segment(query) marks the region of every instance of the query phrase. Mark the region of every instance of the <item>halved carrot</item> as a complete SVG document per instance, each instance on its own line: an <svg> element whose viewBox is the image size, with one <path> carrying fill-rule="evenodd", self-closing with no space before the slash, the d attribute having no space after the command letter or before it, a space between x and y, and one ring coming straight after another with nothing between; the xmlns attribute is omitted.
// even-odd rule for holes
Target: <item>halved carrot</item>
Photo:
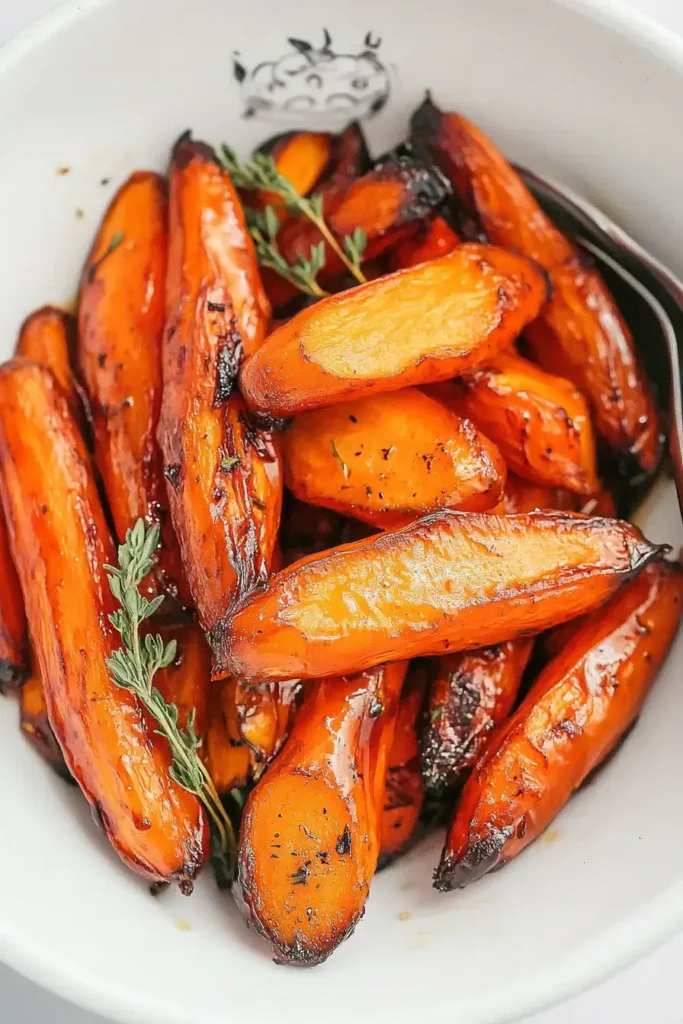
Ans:
<svg viewBox="0 0 683 1024"><path fill-rule="evenodd" d="M286 746L250 794L242 820L239 855L239 882L244 908L250 922L272 944L277 962L311 965L323 962L350 933L361 917L376 868L380 843L380 820L386 773L386 752L395 721L395 710L407 665L384 666L355 677L324 680L315 686L302 706Z"/></svg>
<svg viewBox="0 0 683 1024"><path fill-rule="evenodd" d="M435 879L435 887L445 890L465 886L496 866L504 865L535 839L546 827L584 779L605 758L634 721L676 634L683 609L683 571L679 565L661 563L651 566L613 598L609 605L594 613L554 661L545 668L518 710L491 740L484 755L467 782L453 820Z"/></svg>
<svg viewBox="0 0 683 1024"><path fill-rule="evenodd" d="M662 549L646 541L638 529L626 522L551 512L506 516L443 511L407 526L306 558L272 577L266 588L251 597L233 617L225 651L226 664L233 674L260 681L297 678L315 678L339 672L357 672L381 661L476 648L541 631L601 604L624 580L661 554Z"/></svg>
<svg viewBox="0 0 683 1024"><path fill-rule="evenodd" d="M14 688L25 679L29 668L27 626L22 593L13 558L11 544L4 513L0 502L0 603L0 690Z"/></svg>
<svg viewBox="0 0 683 1024"><path fill-rule="evenodd" d="M631 333L602 278L545 214L524 184L495 146L475 125L457 113L443 113L428 97L413 115L411 137L417 152L435 161L451 182L460 204L461 222L459 226L465 238L480 240L485 236L492 244L510 247L538 261L550 275L553 288L551 299L525 334L537 361L549 372L572 380L588 398L599 434L640 472L651 473L658 465L662 450L661 427L649 386L637 358Z"/></svg>
<svg viewBox="0 0 683 1024"><path fill-rule="evenodd" d="M465 375L459 385L445 382L434 387L452 389L448 404L459 414L467 417L496 444L511 470L520 476L543 486L563 488L584 495L593 494L599 485L596 473L596 446L588 406L582 394L567 380L546 373L527 360L508 352L498 352L485 366Z"/></svg>
<svg viewBox="0 0 683 1024"><path fill-rule="evenodd" d="M462 781L463 775L477 761L491 734L508 716L517 697L524 672L533 647L533 639L518 638L490 647L441 656L433 666L422 741L422 773L427 788L440 793L453 788Z"/></svg>
<svg viewBox="0 0 683 1024"><path fill-rule="evenodd" d="M406 269L441 257L453 251L461 241L457 234L444 218L438 215L422 223L414 234L399 242L389 253L389 262L392 270Z"/></svg>
<svg viewBox="0 0 683 1024"><path fill-rule="evenodd" d="M121 643L108 618L115 608L103 565L115 563L115 550L107 528L87 452L63 394L49 371L17 358L0 369L0 487L40 676L44 683L48 715L68 767L76 779L119 855L132 869L154 881L176 881L187 890L208 851L208 830L204 813L196 797L178 786L171 777L169 746L159 738L133 693L114 684L104 662Z"/></svg>
<svg viewBox="0 0 683 1024"><path fill-rule="evenodd" d="M410 666L398 707L392 745L388 757L384 803L382 808L381 825L380 858L385 862L403 851L415 834L424 800L424 786L420 767L419 744L419 721L425 694L426 678L423 666L418 662L413 662Z"/></svg>
<svg viewBox="0 0 683 1024"><path fill-rule="evenodd" d="M304 131L286 132L275 137L258 147L257 152L265 154L271 157L278 173L284 176L299 195L306 196L313 188L324 172L333 157L334 137L327 132ZM283 219L287 216L282 198L279 194L262 190L254 197L249 196L249 201L262 208L268 205L274 206Z"/></svg>
<svg viewBox="0 0 683 1024"><path fill-rule="evenodd" d="M167 188L163 177L151 172L136 172L126 181L113 198L101 224L83 272L79 304L78 362L89 400L95 440L95 457L120 543L139 517L162 526L158 565L145 583L150 597L159 591L173 597L186 608L192 600L182 567L179 548L170 521L161 452L156 437L162 399L162 374L161 353L165 312L164 301L167 254ZM167 601L162 606L162 616L179 610Z"/></svg>
<svg viewBox="0 0 683 1024"><path fill-rule="evenodd" d="M247 745L251 753L252 773L256 778L282 747L289 733L294 718L300 685L298 681L288 683L265 683L258 686L237 682L235 690L235 708L240 736Z"/></svg>
<svg viewBox="0 0 683 1024"><path fill-rule="evenodd" d="M59 745L49 722L44 687L40 675L34 668L19 691L20 713L20 725L22 732L32 746L46 763L61 776L70 780L71 776L67 768Z"/></svg>
<svg viewBox="0 0 683 1024"><path fill-rule="evenodd" d="M539 310L546 296L545 279L530 261L495 247L463 245L441 259L390 275L335 296L331 296L306 309L272 333L263 346L243 367L239 379L248 405L258 413L283 416L369 394L450 378L486 361L510 343Z"/></svg>
<svg viewBox="0 0 683 1024"><path fill-rule="evenodd" d="M302 501L323 506L381 527L400 526L426 513L444 508L478 511L489 509L500 499L507 470L498 449L469 422L413 387L399 391L381 394L300 414L284 436L284 465L286 486Z"/></svg>
<svg viewBox="0 0 683 1024"><path fill-rule="evenodd" d="M174 148L170 174L170 243L167 285L167 325L163 351L164 375L163 403L158 435L163 454L172 519L180 544L183 562L202 626L213 641L235 601L267 577L276 540L281 500L280 462L277 442L271 435L254 429L234 384L242 353L255 351L266 335L269 311L259 280L256 258L237 193L210 148L183 135Z"/></svg>
<svg viewBox="0 0 683 1024"><path fill-rule="evenodd" d="M75 356L77 329L74 317L62 310L51 306L44 306L29 315L21 326L16 347L16 355L25 357L50 370L67 397L73 414L80 426L84 428L85 424L84 393L75 375L73 367Z"/></svg>

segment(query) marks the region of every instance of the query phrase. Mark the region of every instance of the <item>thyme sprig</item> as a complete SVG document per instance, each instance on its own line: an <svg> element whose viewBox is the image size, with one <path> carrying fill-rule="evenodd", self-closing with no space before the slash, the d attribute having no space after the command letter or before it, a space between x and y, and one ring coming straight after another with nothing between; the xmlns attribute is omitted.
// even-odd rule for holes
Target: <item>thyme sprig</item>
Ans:
<svg viewBox="0 0 683 1024"><path fill-rule="evenodd" d="M306 217L317 227L325 241L336 254L359 283L366 283L366 278L361 269L362 256L366 245L366 234L359 227L339 243L325 221L323 210L323 198L319 193L304 197L300 195L290 181L278 171L272 156L259 152L248 161L240 162L233 150L223 144L219 160L236 186L249 191L262 190L277 194L290 212ZM325 246L322 242L312 247L310 261L300 257L294 266L289 265L277 246L276 236L280 225L276 210L268 205L263 212L251 211L249 219L250 230L256 244L258 257L262 264L270 267L306 293L318 296L326 294L315 279L325 263Z"/></svg>
<svg viewBox="0 0 683 1024"><path fill-rule="evenodd" d="M148 633L142 638L140 625L157 611L163 600L163 594L149 600L140 593L140 584L154 567L160 531L158 524L148 527L141 518L127 533L125 543L118 547L118 566L105 565L111 590L120 607L108 617L121 636L122 644L106 662L112 681L134 694L159 726L154 732L167 739L172 755L170 773L175 782L200 800L208 812L212 826L212 857L220 861L225 877L233 878L236 861L236 846L234 830L209 773L200 756L201 739L195 732L195 710L191 711L184 729L179 725L177 705L166 701L153 682L155 674L172 663L176 655L177 641L172 640L165 644L161 635Z"/></svg>

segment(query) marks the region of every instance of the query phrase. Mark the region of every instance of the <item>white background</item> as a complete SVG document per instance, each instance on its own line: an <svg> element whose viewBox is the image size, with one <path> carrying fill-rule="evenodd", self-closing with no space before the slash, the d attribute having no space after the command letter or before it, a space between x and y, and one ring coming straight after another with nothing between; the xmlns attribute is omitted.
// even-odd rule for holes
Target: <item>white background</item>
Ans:
<svg viewBox="0 0 683 1024"><path fill-rule="evenodd" d="M683 1024L683 1001L681 997L679 976L683 962L683 934L663 948L616 978L562 1006L528 1019L528 1024L640 1024L653 1019L659 1024ZM103 1018L82 1011L39 989L0 964L0 1022L6 1024L107 1024ZM58 5L59 0L0 0L0 43L40 15ZM630 5L655 18L669 28L683 35L683 0L629 0ZM672 126L672 130L680 130L680 126Z"/></svg>

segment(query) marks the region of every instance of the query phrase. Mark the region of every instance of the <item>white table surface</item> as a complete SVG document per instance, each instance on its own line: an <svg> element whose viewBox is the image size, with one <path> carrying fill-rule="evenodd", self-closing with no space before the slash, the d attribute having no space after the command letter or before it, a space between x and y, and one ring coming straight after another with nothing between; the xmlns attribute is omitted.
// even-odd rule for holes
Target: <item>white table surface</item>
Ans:
<svg viewBox="0 0 683 1024"><path fill-rule="evenodd" d="M683 1024L683 1001L681 997L679 975L683 961L683 933L662 948L615 978L561 1006L527 1019L526 1024L640 1024L651 1020L661 1024ZM37 987L0 964L0 1024L105 1024L109 1024L104 1019L75 1007ZM57 5L60 0L0 0L0 43L34 19ZM683 35L683 0L629 0L629 4L656 19L669 28Z"/></svg>

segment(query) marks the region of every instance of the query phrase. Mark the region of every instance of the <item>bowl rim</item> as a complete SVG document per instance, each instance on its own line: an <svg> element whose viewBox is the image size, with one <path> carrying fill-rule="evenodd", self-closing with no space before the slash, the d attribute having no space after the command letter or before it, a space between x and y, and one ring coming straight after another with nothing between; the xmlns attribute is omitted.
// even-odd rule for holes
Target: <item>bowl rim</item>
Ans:
<svg viewBox="0 0 683 1024"><path fill-rule="evenodd" d="M455 1011L463 1024L504 1024L538 1012L565 1001L619 973L672 938L683 928L683 877L632 914L558 959L552 967L529 975L526 980L455 1004L443 1002L429 1009L434 1024L451 1024ZM103 975L81 973L68 957L45 947L37 949L34 940L17 933L10 934L0 921L0 961L41 987L85 1009L124 1024L224 1024L217 1017L208 1020L204 1012L191 1018L154 998L129 997ZM648 15L619 0L551 0L555 5L577 11L586 21L600 24L649 52L683 74L683 39ZM108 7L119 0L63 0L54 8L37 18L0 46L0 81L21 61L50 38L100 8ZM412 1024L413 1015L403 1017L400 1008L393 1009L397 1024ZM294 1016L271 1016L272 1024L294 1024ZM301 1022L300 1006L296 1012L296 1021Z"/></svg>

